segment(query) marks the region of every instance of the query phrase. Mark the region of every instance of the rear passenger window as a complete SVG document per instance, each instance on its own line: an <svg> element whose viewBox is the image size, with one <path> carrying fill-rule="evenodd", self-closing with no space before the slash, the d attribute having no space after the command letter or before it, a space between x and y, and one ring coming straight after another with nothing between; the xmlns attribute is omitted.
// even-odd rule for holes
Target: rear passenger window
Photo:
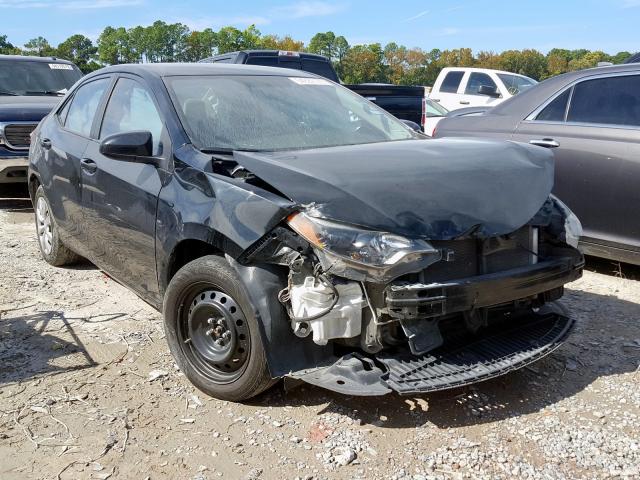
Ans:
<svg viewBox="0 0 640 480"><path fill-rule="evenodd" d="M65 121L65 127L69 130L84 136L89 136L96 112L102 98L111 80L110 78L102 78L80 86L75 92L74 97L71 101Z"/></svg>
<svg viewBox="0 0 640 480"><path fill-rule="evenodd" d="M537 115L536 120L541 121L556 121L563 122L565 118L566 107L570 95L571 89L568 89L551 102Z"/></svg>
<svg viewBox="0 0 640 480"><path fill-rule="evenodd" d="M450 71L445 77L440 88L440 91L446 93L457 93L458 88L462 79L465 73L461 71Z"/></svg>
<svg viewBox="0 0 640 480"><path fill-rule="evenodd" d="M640 126L640 75L628 75L590 80L579 83L575 86L567 118L568 122L620 125L631 126Z"/></svg>
<svg viewBox="0 0 640 480"><path fill-rule="evenodd" d="M476 72L471 73L465 90L465 94L478 95L479 93L479 87L484 86L492 87L498 90L497 86L490 76L484 73Z"/></svg>

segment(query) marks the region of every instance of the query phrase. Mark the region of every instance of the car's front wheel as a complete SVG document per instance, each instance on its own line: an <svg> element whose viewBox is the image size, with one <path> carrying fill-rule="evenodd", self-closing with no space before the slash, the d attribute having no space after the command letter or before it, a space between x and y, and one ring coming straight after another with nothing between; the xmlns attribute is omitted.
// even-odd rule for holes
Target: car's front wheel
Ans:
<svg viewBox="0 0 640 480"><path fill-rule="evenodd" d="M220 399L235 401L245 400L259 394L274 383L270 376L258 324L249 300L236 273L224 258L216 256L207 256L195 260L182 267L171 280L165 295L163 312L165 331L170 349L180 369L195 386L207 394Z"/></svg>
<svg viewBox="0 0 640 480"><path fill-rule="evenodd" d="M39 186L34 197L35 220L39 247L43 258L50 264L54 266L60 266L75 263L81 258L63 244L59 236L58 229L51 211L49 202L45 195L43 187Z"/></svg>

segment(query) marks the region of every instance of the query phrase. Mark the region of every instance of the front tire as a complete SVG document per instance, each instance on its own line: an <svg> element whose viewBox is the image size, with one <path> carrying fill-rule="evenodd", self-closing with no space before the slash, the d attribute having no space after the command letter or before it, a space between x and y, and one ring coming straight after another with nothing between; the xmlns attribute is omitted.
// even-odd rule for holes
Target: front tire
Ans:
<svg viewBox="0 0 640 480"><path fill-rule="evenodd" d="M80 257L64 245L60 239L57 225L51 211L50 205L44 193L43 187L39 186L34 197L34 206L35 220L39 246L41 254L45 261L54 266L61 266L75 263L79 261Z"/></svg>
<svg viewBox="0 0 640 480"><path fill-rule="evenodd" d="M270 376L258 324L253 314L250 302L236 273L224 258L216 256L205 256L188 263L175 274L166 291L163 308L165 332L170 349L178 365L187 378L199 389L209 395L223 400L238 401L249 399L267 389L275 382Z"/></svg>

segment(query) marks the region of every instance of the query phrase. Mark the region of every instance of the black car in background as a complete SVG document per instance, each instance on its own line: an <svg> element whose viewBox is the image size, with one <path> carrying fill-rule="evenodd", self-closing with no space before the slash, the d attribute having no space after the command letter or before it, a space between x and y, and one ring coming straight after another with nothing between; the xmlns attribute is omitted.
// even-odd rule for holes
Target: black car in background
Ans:
<svg viewBox="0 0 640 480"><path fill-rule="evenodd" d="M555 155L556 169L554 193L574 211L581 221L584 231L580 244L586 254L632 263L640 265L640 222L637 215L640 210L640 91L640 64L629 64L582 70L551 78L493 108L467 115L447 117L438 124L435 137L485 137L518 141L553 149Z"/></svg>
<svg viewBox="0 0 640 480"><path fill-rule="evenodd" d="M79 69L71 62L50 57L40 57L0 55L0 184L13 183L27 183L28 154L31 133L42 118L48 114L66 92L82 75Z"/></svg>
<svg viewBox="0 0 640 480"><path fill-rule="evenodd" d="M41 254L52 265L62 265L84 256L163 313L168 343L179 367L196 386L211 395L232 400L246 399L269 387L276 378L288 376L351 395L380 395L393 391L412 393L445 389L495 377L535 361L560 346L571 330L572 320L554 301L562 295L564 284L580 277L584 259L575 247L581 229L574 215L550 193L553 181L552 155L548 150L521 144L480 140L425 140L391 115L342 86L316 75L284 69L217 64L116 65L87 75L37 128L31 148L29 181Z"/></svg>

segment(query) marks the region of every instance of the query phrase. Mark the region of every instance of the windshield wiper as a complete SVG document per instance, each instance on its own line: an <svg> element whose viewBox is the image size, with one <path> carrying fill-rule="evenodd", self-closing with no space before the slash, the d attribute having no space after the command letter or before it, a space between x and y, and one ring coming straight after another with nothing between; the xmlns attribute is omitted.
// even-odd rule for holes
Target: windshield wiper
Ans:
<svg viewBox="0 0 640 480"><path fill-rule="evenodd" d="M42 90L40 91L27 91L26 90L25 95L42 95L59 96L63 96L64 94L65 93L59 91L53 90Z"/></svg>
<svg viewBox="0 0 640 480"><path fill-rule="evenodd" d="M204 148L199 150L205 154L232 155L235 151L246 152L259 152L264 151L259 149L239 148Z"/></svg>
<svg viewBox="0 0 640 480"><path fill-rule="evenodd" d="M0 89L0 95L11 96L20 96L17 93L6 90Z"/></svg>

